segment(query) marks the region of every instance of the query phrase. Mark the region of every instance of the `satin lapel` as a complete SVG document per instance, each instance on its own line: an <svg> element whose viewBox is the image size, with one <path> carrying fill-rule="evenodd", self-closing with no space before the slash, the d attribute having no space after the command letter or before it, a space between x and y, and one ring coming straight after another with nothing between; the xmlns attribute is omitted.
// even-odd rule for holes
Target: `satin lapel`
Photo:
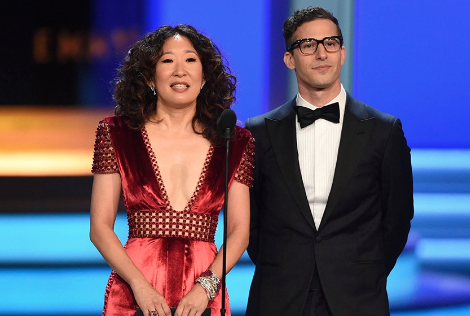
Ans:
<svg viewBox="0 0 470 316"><path fill-rule="evenodd" d="M275 156L282 174L293 197L302 213L314 230L315 226L306 195L303 183L299 165L296 139L295 112L291 111L287 116L280 120L276 120L266 119L266 127Z"/></svg>
<svg viewBox="0 0 470 316"><path fill-rule="evenodd" d="M333 181L327 204L320 224L319 231L335 208L340 199L345 192L348 183L352 175L362 156L376 121L373 117L369 117L363 112L362 103L352 101L349 99L346 107L337 160Z"/></svg>

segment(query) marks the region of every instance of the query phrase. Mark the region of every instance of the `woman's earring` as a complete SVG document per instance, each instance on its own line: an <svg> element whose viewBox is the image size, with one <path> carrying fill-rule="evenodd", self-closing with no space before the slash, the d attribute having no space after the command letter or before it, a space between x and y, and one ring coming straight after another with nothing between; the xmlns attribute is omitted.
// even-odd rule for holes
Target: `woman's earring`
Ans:
<svg viewBox="0 0 470 316"><path fill-rule="evenodd" d="M153 95L157 95L156 94L155 88L153 83L149 83L151 84L149 86L153 93Z"/></svg>
<svg viewBox="0 0 470 316"><path fill-rule="evenodd" d="M201 87L201 91L205 83L205 81L203 81Z"/></svg>

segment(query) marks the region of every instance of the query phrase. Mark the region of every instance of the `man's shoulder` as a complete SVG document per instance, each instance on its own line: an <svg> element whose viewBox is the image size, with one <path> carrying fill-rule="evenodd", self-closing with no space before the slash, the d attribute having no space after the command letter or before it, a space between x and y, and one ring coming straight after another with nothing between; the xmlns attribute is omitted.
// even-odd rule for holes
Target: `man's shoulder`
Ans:
<svg viewBox="0 0 470 316"><path fill-rule="evenodd" d="M397 119L397 117L393 115L385 113L355 98L348 94L347 97L346 106L358 119L365 120L374 118L385 123L389 123L393 124Z"/></svg>
<svg viewBox="0 0 470 316"><path fill-rule="evenodd" d="M261 126L265 124L266 119L273 120L281 120L291 113L293 109L293 105L295 104L295 99L293 99L280 106L269 111L265 113L248 119L245 124L245 127L250 128L258 126Z"/></svg>

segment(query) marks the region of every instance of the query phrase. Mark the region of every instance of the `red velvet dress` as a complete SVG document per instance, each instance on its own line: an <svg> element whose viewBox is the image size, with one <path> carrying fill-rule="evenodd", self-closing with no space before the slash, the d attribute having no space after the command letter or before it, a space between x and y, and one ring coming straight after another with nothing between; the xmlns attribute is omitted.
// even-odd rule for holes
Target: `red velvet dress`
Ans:
<svg viewBox="0 0 470 316"><path fill-rule="evenodd" d="M165 297L169 306L177 306L181 298L191 290L200 274L206 270L216 257L217 251L214 240L219 214L224 202L225 158L225 146L216 147L210 146L205 163L193 195L183 211L175 211L170 205L154 153L158 148L152 150L145 127L139 131L131 130L126 126L124 117L116 116L106 118L99 123L97 130L92 173L110 173L117 172L121 175L124 203L126 207L129 227L129 237L124 247L129 256L153 287ZM229 185L235 180L251 187L253 168L254 142L249 131L237 126L235 138L230 144ZM136 303L129 285L113 271L110 276L106 289L103 315L135 316ZM215 299L208 303L213 316L220 315L222 295L220 290ZM230 315L227 292L226 294L226 315Z"/></svg>

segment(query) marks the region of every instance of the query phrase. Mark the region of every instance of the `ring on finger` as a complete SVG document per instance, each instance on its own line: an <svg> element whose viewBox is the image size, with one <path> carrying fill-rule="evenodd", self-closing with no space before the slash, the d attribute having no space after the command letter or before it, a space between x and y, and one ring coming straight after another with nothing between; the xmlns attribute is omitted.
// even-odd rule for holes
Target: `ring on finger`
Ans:
<svg viewBox="0 0 470 316"><path fill-rule="evenodd" d="M158 315L157 311L150 311L150 316L158 316Z"/></svg>

